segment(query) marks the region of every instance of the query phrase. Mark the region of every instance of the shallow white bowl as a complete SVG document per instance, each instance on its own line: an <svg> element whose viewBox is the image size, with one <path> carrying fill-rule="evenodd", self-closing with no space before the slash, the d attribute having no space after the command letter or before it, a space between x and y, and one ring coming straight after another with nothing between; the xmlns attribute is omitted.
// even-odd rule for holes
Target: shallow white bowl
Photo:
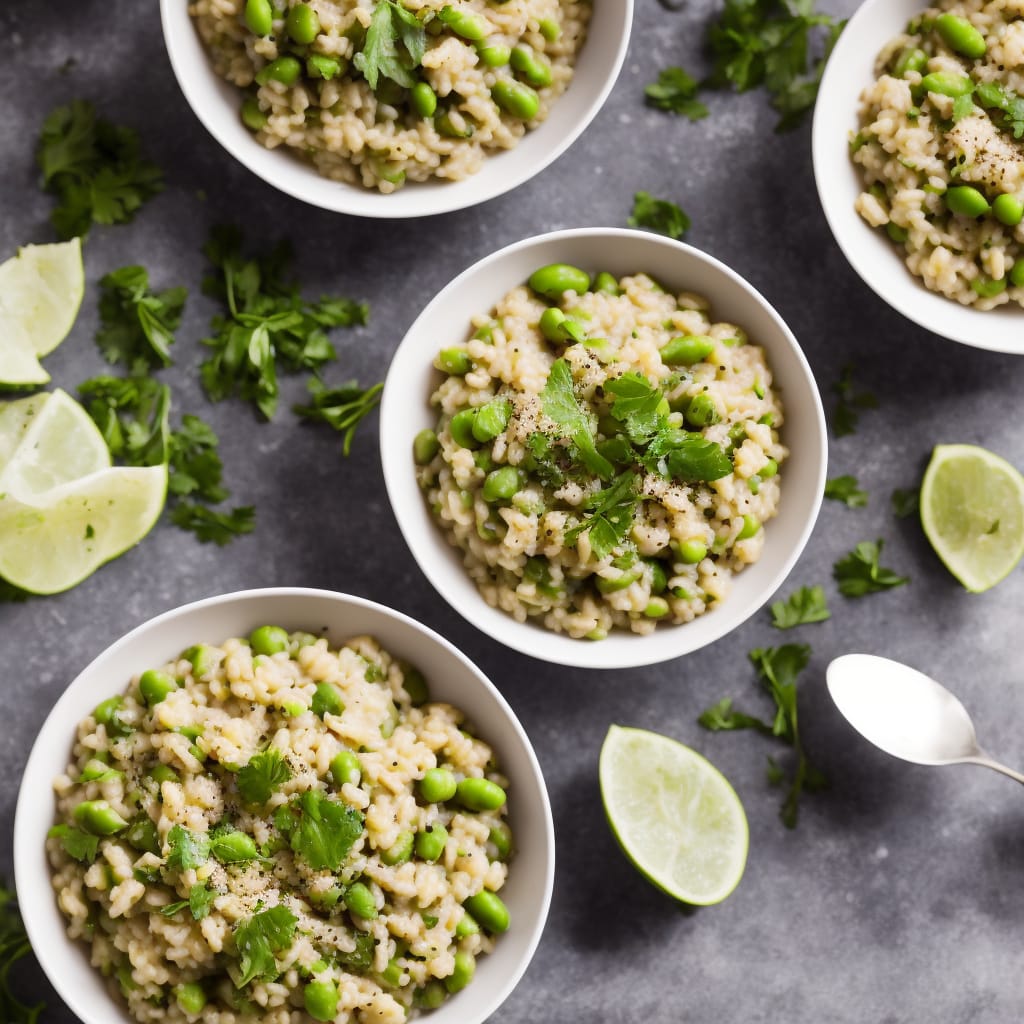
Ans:
<svg viewBox="0 0 1024 1024"><path fill-rule="evenodd" d="M528 132L515 148L487 157L480 172L463 181L410 183L389 196L358 186L328 180L284 146L268 151L239 120L243 92L217 75L188 13L188 0L161 0L161 17L165 42L175 76L188 103L204 126L226 150L259 177L289 195L328 210L375 218L408 218L451 212L494 198L527 181L562 154L585 129L606 100L619 73L628 45L633 13L633 0L604 0L596 4L570 87L553 105L548 119L534 131Z"/></svg>
<svg viewBox="0 0 1024 1024"><path fill-rule="evenodd" d="M870 227L853 208L864 185L859 170L848 155L849 134L859 128L860 95L875 79L875 62L885 43L901 33L908 21L926 8L925 0L866 0L848 23L828 61L814 111L812 145L815 180L825 215L837 242L855 271L878 296L913 322L941 336L978 348L1011 353L1024 353L1024 310L1017 306L982 312L928 290L907 268L902 257L903 248L893 244L882 230Z"/></svg>
<svg viewBox="0 0 1024 1024"><path fill-rule="evenodd" d="M461 708L495 750L510 784L509 818L517 847L503 895L514 923L492 954L480 959L473 983L429 1016L433 1024L480 1024L500 1006L522 976L537 946L549 908L554 873L554 838L550 807L542 773L529 741L509 705L481 672L448 641L404 615L363 599L326 591L284 588L233 593L183 606L144 623L100 654L69 686L48 717L35 742L21 784L15 822L14 849L16 885L28 935L41 966L64 1001L84 1024L133 1024L125 1007L111 996L99 972L90 966L86 946L69 939L50 884L50 869L44 853L45 834L54 821L53 777L66 770L78 722L104 698L123 691L133 674L171 658L193 643L244 635L265 622L326 635L334 645L359 634L373 634L389 652L416 664L429 680L432 698L447 701Z"/></svg>
<svg viewBox="0 0 1024 1024"><path fill-rule="evenodd" d="M808 364L795 338L765 298L725 265L694 248L654 234L613 228L566 230L523 240L481 260L442 290L412 325L395 355L386 380L381 411L381 453L389 500L409 547L426 576L453 607L484 632L517 651L554 663L591 668L623 668L665 661L699 649L731 631L759 609L784 580L810 536L822 499L827 459L826 431L820 397ZM575 640L530 622L520 624L509 615L487 605L461 564L461 556L433 520L413 473L412 441L417 431L437 424L428 400L441 378L431 363L438 350L467 339L471 315L489 311L510 289L525 282L534 269L557 261L576 264L592 272L606 270L618 276L645 270L673 291L694 291L710 299L715 317L743 326L752 341L764 347L785 407L784 441L792 451L784 467L780 514L768 523L763 558L736 576L731 594L715 610L685 625L660 627L649 637L618 630L601 642Z"/></svg>

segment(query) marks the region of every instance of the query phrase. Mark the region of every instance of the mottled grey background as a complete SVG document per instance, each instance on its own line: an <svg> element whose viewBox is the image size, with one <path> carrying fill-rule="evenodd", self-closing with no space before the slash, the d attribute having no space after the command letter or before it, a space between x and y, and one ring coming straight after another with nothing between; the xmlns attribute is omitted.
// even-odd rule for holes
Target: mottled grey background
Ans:
<svg viewBox="0 0 1024 1024"><path fill-rule="evenodd" d="M453 640L488 672L520 715L546 772L555 814L559 864L550 921L534 964L494 1021L764 1021L1004 1023L1020 1017L1020 921L1024 913L1024 801L1010 781L974 768L935 770L900 765L860 743L835 713L823 686L823 668L837 654L861 649L904 659L952 684L975 714L983 740L1010 763L1024 764L1020 627L1024 572L982 596L970 596L941 568L914 520L896 520L888 507L891 489L915 485L934 443L980 442L1024 466L1020 405L1024 361L963 348L925 333L880 302L851 272L828 232L813 188L808 127L780 138L762 95L714 95L709 119L695 125L644 108L641 91L660 66L680 62L699 74L701 30L713 3L693 1L679 14L639 0L632 45L617 89L585 135L553 166L513 193L475 209L423 221L378 223L324 213L275 192L229 158L199 125L179 93L163 51L155 0L108 0L74 4L5 0L0 7L0 257L24 243L53 240L47 219L53 202L39 190L32 150L42 119L52 107L76 97L91 98L106 116L139 129L147 153L167 171L168 187L131 226L96 230L87 245L87 298L71 338L46 362L56 384L68 389L104 368L93 342L97 278L129 261L145 263L158 287L185 284L193 291L167 379L180 409L200 412L218 430L234 499L257 506L258 532L221 551L163 524L138 547L66 595L1 607L0 873L11 876L11 830L18 779L35 734L63 687L104 647L143 620L186 601L239 588L286 584L334 588L376 599L413 615ZM330 378L381 379L399 339L425 303L459 270L506 243L556 227L624 224L638 188L679 201L694 217L688 240L728 263L766 293L801 340L830 408L830 386L848 360L881 401L855 434L832 444L830 475L853 471L872 494L868 508L854 511L828 501L806 552L786 586L825 583L834 618L784 636L771 628L767 612L702 652L653 668L603 674L550 667L500 648L442 603L413 564L387 506L372 420L345 461L331 432L301 424L286 410L302 389L292 380L276 422L257 426L250 408L234 400L209 407L196 380L212 304L197 292L204 265L199 250L212 222L238 221L254 242L293 239L307 293L340 292L370 301L371 325L338 336L341 359ZM746 876L734 896L718 907L686 914L642 880L620 854L604 820L595 774L599 745L610 722L658 729L708 754L734 782L750 816L751 846ZM761 706L746 651L785 639L808 641L815 651L801 690L801 725L811 756L831 779L831 791L805 799L797 831L783 829L764 770L771 743L755 735L709 735L695 724L700 710L726 694ZM839 597L830 578L831 563L859 540L886 538L885 563L913 577L909 587L854 602ZM72 1022L41 976L33 973L29 994L49 1001L44 1021ZM851 14L855 0L832 0L827 10Z"/></svg>

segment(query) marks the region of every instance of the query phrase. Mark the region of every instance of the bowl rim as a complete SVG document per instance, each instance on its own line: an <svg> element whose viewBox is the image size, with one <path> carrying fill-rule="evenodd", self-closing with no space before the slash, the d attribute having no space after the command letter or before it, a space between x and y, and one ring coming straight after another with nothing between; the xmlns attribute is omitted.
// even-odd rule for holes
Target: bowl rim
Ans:
<svg viewBox="0 0 1024 1024"><path fill-rule="evenodd" d="M388 196L365 187L326 178L283 146L271 150L256 141L235 115L238 127L221 125L216 113L227 100L228 92L241 94L237 87L217 76L189 15L186 0L160 0L160 16L165 48L178 86L191 110L214 140L253 175L289 196L325 210L373 219L408 219L438 215L472 207L498 197L529 181L556 160L582 135L604 105L617 80L626 57L633 23L634 0L611 0L595 7L594 18L602 7L609 11L602 16L616 23L604 33L608 40L615 39L614 50L593 58L594 66L600 69L600 85L575 119L562 126L551 116L519 140L515 147L486 156L480 171L460 181L413 182ZM508 174L495 162L520 150L534 136L549 144L542 150L540 141L532 143L541 155ZM592 19L574 68L574 76L566 90L553 103L552 112L570 93L591 40ZM197 47L207 73L195 75L189 68ZM211 91L217 102L209 106Z"/></svg>
<svg viewBox="0 0 1024 1024"><path fill-rule="evenodd" d="M861 93L878 77L872 72L880 49L901 30L907 18L922 11L925 0L864 0L840 35L826 65L812 120L812 165L819 202L836 243L857 275L880 299L910 321L942 337L974 348L1013 354L1024 354L1021 318L1024 314L1022 307L1005 305L982 312L926 288L922 280L910 273L898 248L856 213L852 204L863 187L859 169L849 157L845 132L858 129ZM850 67L865 69L864 77L850 72Z"/></svg>
<svg viewBox="0 0 1024 1024"><path fill-rule="evenodd" d="M15 884L26 932L42 970L66 1005L86 1024L109 1024L110 1005L100 1009L78 993L51 963L55 950L43 942L41 916L56 909L56 897L51 883L52 871L29 807L39 802L39 793L29 788L34 776L47 772L54 757L52 740L57 740L61 750L70 749L75 723L66 723L66 709L73 703L79 683L141 636L178 618L222 605L296 598L322 601L384 617L419 635L419 639L437 647L444 656L455 659L472 676L499 711L526 764L542 805L529 807L530 816L538 824L542 841L537 848L544 875L531 880L540 886L540 898L534 904L538 916L513 971L504 976L501 984L492 987L483 1013L459 1016L460 1024L480 1024L501 1006L521 980L536 953L549 914L555 874L556 848L550 798L539 760L523 725L498 688L472 660L443 636L405 613L356 595L316 588L294 587L250 588L217 595L173 607L141 623L102 650L69 683L47 715L36 736L19 783L13 830L13 856ZM62 932L66 941L59 948L61 954L82 944ZM45 895L38 892L41 873L46 879ZM47 788L48 802L52 797L52 787Z"/></svg>
<svg viewBox="0 0 1024 1024"><path fill-rule="evenodd" d="M820 510L827 471L827 432L820 394L805 353L779 313L757 289L726 264L694 246L645 231L614 227L590 227L565 229L523 238L483 257L457 275L427 305L412 323L396 350L386 376L380 412L379 447L388 499L406 544L429 583L453 609L489 637L518 652L552 664L578 668L612 670L638 667L673 660L716 642L753 616L785 581L809 541ZM792 549L743 617L734 622L706 617L717 622L703 642L687 645L685 624L677 628L680 641L669 653L657 653L636 634L615 633L605 641L590 644L547 630L533 622L520 623L510 615L488 606L473 586L479 604L466 608L433 569L439 552L449 546L445 537L432 521L434 538L425 551L414 542L412 522L426 515L425 501L403 502L404 475L411 469L407 454L412 440L403 436L403 425L408 422L408 410L393 405L397 379L403 378L407 363L422 363L422 356L413 349L422 325L475 275L526 250L545 245L582 240L607 243L627 239L671 251L677 257L702 263L751 298L772 322L791 351L811 401L811 413L821 450L815 477L816 491ZM539 636L545 637L543 654L536 643ZM613 638L632 642L613 645Z"/></svg>

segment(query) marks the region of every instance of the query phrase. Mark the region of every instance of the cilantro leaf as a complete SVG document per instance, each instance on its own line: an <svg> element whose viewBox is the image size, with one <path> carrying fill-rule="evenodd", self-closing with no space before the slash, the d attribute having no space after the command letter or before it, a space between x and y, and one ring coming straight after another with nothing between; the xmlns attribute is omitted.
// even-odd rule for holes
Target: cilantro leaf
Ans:
<svg viewBox="0 0 1024 1024"><path fill-rule="evenodd" d="M1024 137L1024 98L996 82L983 82L976 85L975 94L979 103L989 111L991 118L993 110L1000 113L993 119L998 121L1000 127L1011 132L1016 140Z"/></svg>
<svg viewBox="0 0 1024 1024"><path fill-rule="evenodd" d="M292 773L281 752L273 747L257 754L237 773L236 782L240 795L249 804L264 804L278 787L292 778Z"/></svg>
<svg viewBox="0 0 1024 1024"><path fill-rule="evenodd" d="M708 116L708 108L697 99L698 84L682 67L674 66L663 69L659 74L657 82L647 85L645 89L646 100L649 105L665 111L688 117L692 122Z"/></svg>
<svg viewBox="0 0 1024 1024"><path fill-rule="evenodd" d="M736 731L750 729L769 735L773 734L772 726L757 717L733 710L733 700L729 698L724 698L716 704L706 709L698 718L698 723L704 728L710 731Z"/></svg>
<svg viewBox="0 0 1024 1024"><path fill-rule="evenodd" d="M100 280L101 296L99 305L100 327L96 339L104 358L110 363L120 363L128 367L133 374L144 375L155 365L171 365L170 346L174 341L174 331L178 328L187 293L185 288L177 287L158 293L150 292L148 272L142 266L127 266L107 274Z"/></svg>
<svg viewBox="0 0 1024 1024"><path fill-rule="evenodd" d="M196 832L176 824L171 829L168 835L169 852L166 858L166 867L179 872L200 867L208 860L210 849L210 840L208 834Z"/></svg>
<svg viewBox="0 0 1024 1024"><path fill-rule="evenodd" d="M733 473L733 464L721 445L706 439L700 433L692 433L665 425L650 442L642 457L643 464L651 472L656 472L664 477L690 483L713 481Z"/></svg>
<svg viewBox="0 0 1024 1024"><path fill-rule="evenodd" d="M354 950L350 952L337 954L338 961L349 971L358 974L366 972L370 967L373 961L376 941L372 933L356 930L352 934L355 944Z"/></svg>
<svg viewBox="0 0 1024 1024"><path fill-rule="evenodd" d="M383 381L364 389L355 381L350 381L336 388L327 388L319 378L312 378L308 384L312 397L310 405L293 407L293 411L302 417L326 423L343 434L343 454L348 457L358 425L379 404L383 387Z"/></svg>
<svg viewBox="0 0 1024 1024"><path fill-rule="evenodd" d="M394 0L378 0L361 51L354 56L353 64L363 75L371 89L376 90L380 77L387 77L402 87L409 88L417 84L411 70L420 64L426 47L426 35L423 26L412 12L406 10L401 3Z"/></svg>
<svg viewBox="0 0 1024 1024"><path fill-rule="evenodd" d="M650 383L645 376L636 372L630 372L605 383L604 390L615 397L611 407L612 416L625 424L627 434L634 443L645 443L656 433L661 425L664 397L662 389Z"/></svg>
<svg viewBox="0 0 1024 1024"><path fill-rule="evenodd" d="M37 149L37 159L43 174L43 189L56 195L59 201L50 218L61 239L86 234L93 223L112 224L129 222L144 202L163 190L162 172L154 165L142 159L137 133L97 117L92 103L78 100L51 112L44 121Z"/></svg>
<svg viewBox="0 0 1024 1024"><path fill-rule="evenodd" d="M857 478L851 475L843 475L825 482L824 498L841 502L852 508L866 507L869 493L859 488Z"/></svg>
<svg viewBox="0 0 1024 1024"><path fill-rule="evenodd" d="M168 489L174 495L181 497L192 495L212 503L217 503L228 498L228 491L221 486L223 465L217 450L219 440L212 428L197 416L185 413L180 427L169 435L169 472Z"/></svg>
<svg viewBox="0 0 1024 1024"><path fill-rule="evenodd" d="M201 542L224 546L241 535L252 533L255 528L255 509L251 506L237 506L228 512L221 512L202 505L184 501L176 504L171 513L171 521L180 528L193 532Z"/></svg>
<svg viewBox="0 0 1024 1024"><path fill-rule="evenodd" d="M591 516L565 532L566 544L574 545L582 532L589 533L590 546L595 559L599 561L607 557L617 545L623 542L631 529L638 500L636 493L636 474L630 470L619 475L611 486L596 493L589 498L585 507L592 512Z"/></svg>
<svg viewBox="0 0 1024 1024"><path fill-rule="evenodd" d="M301 811L297 825L292 830L290 840L293 851L301 856L312 869L338 871L351 847L363 832L364 820L360 812L328 797L317 790L308 790L298 799L298 806Z"/></svg>
<svg viewBox="0 0 1024 1024"><path fill-rule="evenodd" d="M176 901L161 908L160 913L166 917L172 917L179 912L187 908L195 921L201 920L209 914L217 894L215 891L208 889L205 883L196 883L191 887L188 899Z"/></svg>
<svg viewBox="0 0 1024 1024"><path fill-rule="evenodd" d="M0 882L0 1019L7 1024L37 1024L45 1005L29 1006L16 997L10 986L10 978L19 974L14 969L16 964L32 951L18 908L15 894Z"/></svg>
<svg viewBox="0 0 1024 1024"><path fill-rule="evenodd" d="M85 863L90 863L95 860L98 852L99 838L67 824L56 824L48 831L47 836L59 838L66 853L75 860Z"/></svg>
<svg viewBox="0 0 1024 1024"><path fill-rule="evenodd" d="M167 460L169 429L170 389L149 377L128 377L98 376L79 384L78 391L87 401L86 408L102 434L113 457L130 466L144 466L159 465Z"/></svg>
<svg viewBox="0 0 1024 1024"><path fill-rule="evenodd" d="M773 602L771 606L774 628L787 629L802 625L829 620L830 614L822 586L800 587L786 600Z"/></svg>
<svg viewBox="0 0 1024 1024"><path fill-rule="evenodd" d="M274 954L288 948L292 943L298 919L286 906L279 905L267 910L261 911L239 923L234 932L235 943L240 956L241 977L236 984L236 988L243 988L254 980L273 981L279 975Z"/></svg>
<svg viewBox="0 0 1024 1024"><path fill-rule="evenodd" d="M556 424L563 429L579 450L581 458L590 470L603 479L609 479L613 474L613 467L595 448L593 425L576 400L571 369L565 359L558 359L552 365L546 382L540 396L544 414Z"/></svg>
<svg viewBox="0 0 1024 1024"><path fill-rule="evenodd" d="M627 222L630 227L642 227L675 239L681 238L691 226L690 218L678 205L668 200L656 198L646 191L635 192L632 212Z"/></svg>
<svg viewBox="0 0 1024 1024"><path fill-rule="evenodd" d="M892 491L891 500L893 512L899 518L908 518L918 514L920 493L918 487L909 489L896 489Z"/></svg>
<svg viewBox="0 0 1024 1024"><path fill-rule="evenodd" d="M880 566L878 562L884 542L880 539L875 542L861 542L850 552L834 564L833 575L837 582L841 593L848 597L860 597L870 593L886 590L908 583L910 577L901 577L891 570Z"/></svg>
<svg viewBox="0 0 1024 1024"><path fill-rule="evenodd" d="M837 398L833 421L833 432L836 438L852 434L856 431L859 419L858 410L878 407L877 397L871 392L857 390L853 382L853 364L848 364L843 367L839 379L833 384L832 389Z"/></svg>

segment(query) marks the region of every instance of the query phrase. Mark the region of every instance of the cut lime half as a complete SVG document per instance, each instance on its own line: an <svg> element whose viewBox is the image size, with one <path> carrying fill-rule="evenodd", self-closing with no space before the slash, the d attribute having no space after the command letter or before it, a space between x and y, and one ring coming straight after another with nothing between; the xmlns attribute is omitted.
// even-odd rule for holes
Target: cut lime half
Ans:
<svg viewBox="0 0 1024 1024"><path fill-rule="evenodd" d="M648 731L611 725L602 747L599 768L601 794L611 828L627 856L644 876L673 898L693 905L710 905L722 901L736 888L744 872L749 842L749 830L742 804L728 781L709 761L691 749L667 737Z"/></svg>
<svg viewBox="0 0 1024 1024"><path fill-rule="evenodd" d="M999 456L986 449L971 445L937 445L922 481L920 507L922 525L930 543L950 572L971 592L984 592L1007 576L1024 555L1024 479L1018 470Z"/></svg>

